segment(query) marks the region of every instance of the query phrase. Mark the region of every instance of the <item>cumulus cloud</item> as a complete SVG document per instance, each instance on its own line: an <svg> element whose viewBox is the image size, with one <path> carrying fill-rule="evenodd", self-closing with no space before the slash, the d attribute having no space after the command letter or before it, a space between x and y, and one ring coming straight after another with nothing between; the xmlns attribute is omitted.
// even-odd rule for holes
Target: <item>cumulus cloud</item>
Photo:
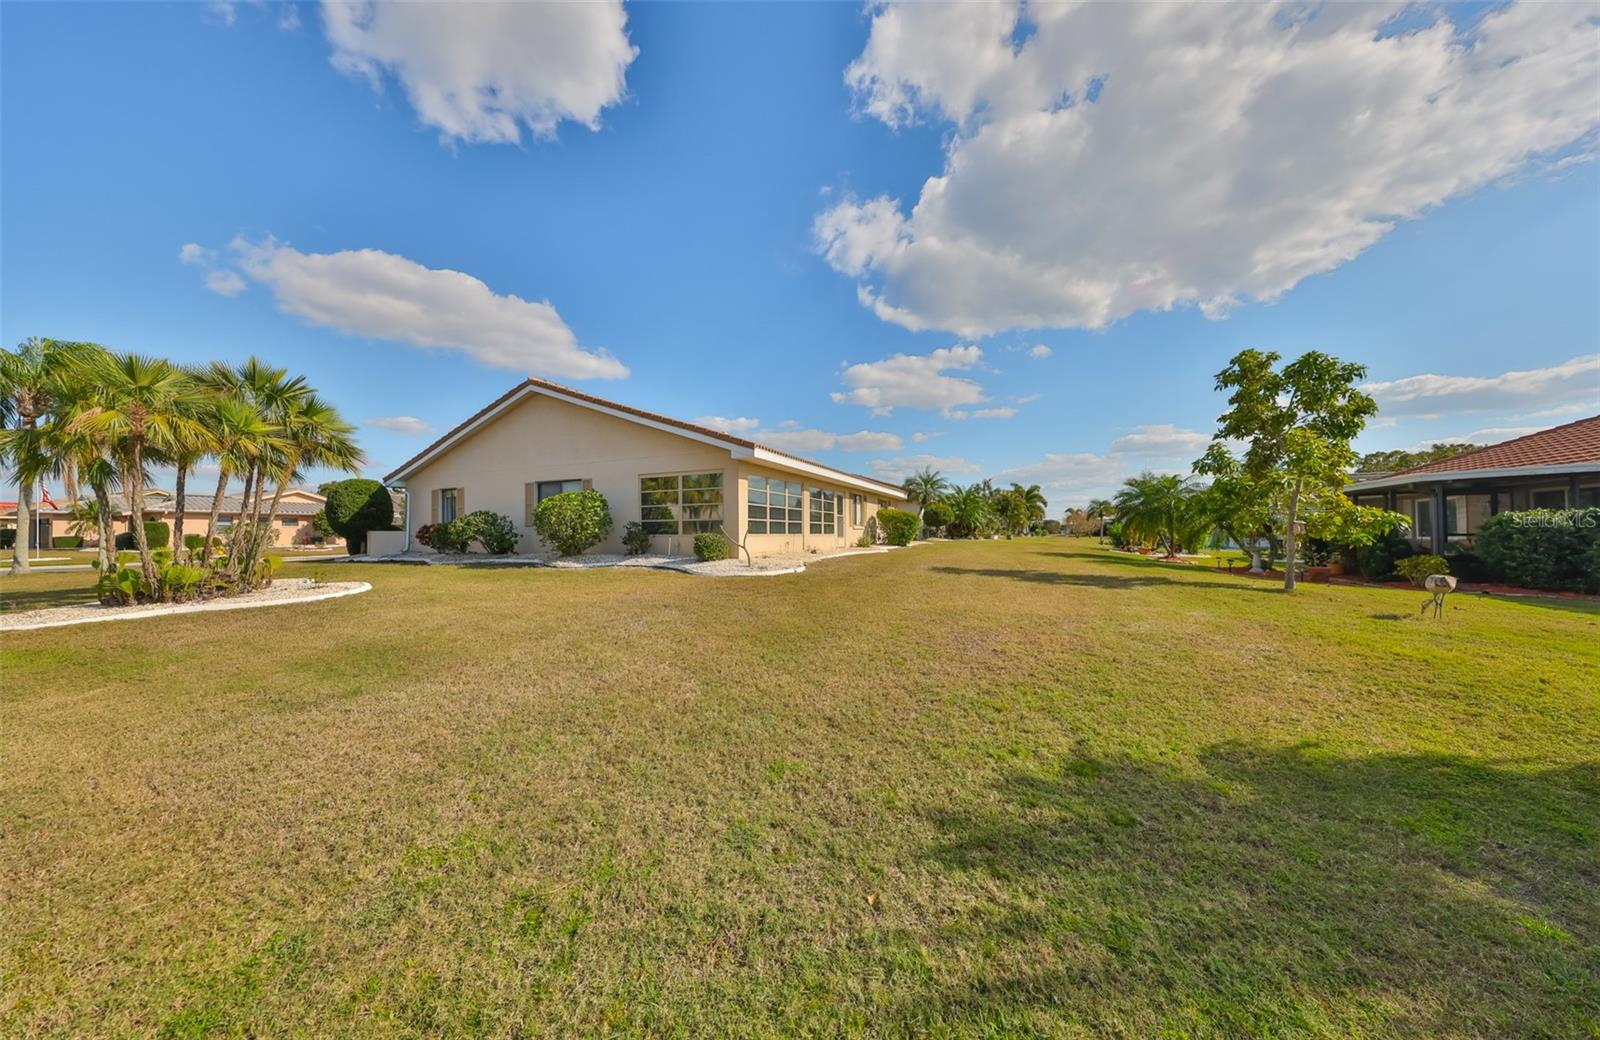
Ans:
<svg viewBox="0 0 1600 1040"><path fill-rule="evenodd" d="M180 247L179 258L181 263L198 266L207 266L215 262L215 251L194 242L189 242Z"/></svg>
<svg viewBox="0 0 1600 1040"><path fill-rule="evenodd" d="M1471 26L1457 26L1438 10L1350 4L1205 6L994 3L875 6L868 43L845 74L863 112L892 126L925 120L951 127L943 167L908 205L887 196L842 199L816 217L816 246L832 267L859 280L858 297L883 319L913 329L942 329L971 339L1010 328L1099 327L1141 310L1193 306L1216 318L1243 300L1272 300L1303 280L1354 258L1405 219L1539 162L1561 163L1565 149L1590 149L1600 118L1593 87L1600 72L1600 22L1588 4L1515 4L1490 10Z"/></svg>
<svg viewBox="0 0 1600 1040"><path fill-rule="evenodd" d="M483 281L458 271L428 268L407 258L373 249L307 254L269 238L259 243L236 239L231 247L245 275L273 290L279 308L316 324L359 336L404 343L423 348L457 350L484 365L573 379L612 379L627 377L629 369L603 349L583 347L549 301L532 301L493 292Z"/></svg>
<svg viewBox="0 0 1600 1040"><path fill-rule="evenodd" d="M916 454L893 458L872 460L868 464L869 473L879 478L897 484L913 473L924 468L931 468L940 472L947 477L977 474L982 469L979 465L959 456L923 454Z"/></svg>
<svg viewBox="0 0 1600 1040"><path fill-rule="evenodd" d="M1028 353L1030 357L1037 359L1044 359L1052 356L1053 352L1051 348L1044 344L1038 344L1029 349Z"/></svg>
<svg viewBox="0 0 1600 1040"><path fill-rule="evenodd" d="M409 416L369 418L362 421L364 425L406 435L427 435L435 432L435 427L420 418Z"/></svg>
<svg viewBox="0 0 1600 1040"><path fill-rule="evenodd" d="M999 471L996 483L1038 484L1053 508L1063 509L1092 497L1105 497L1117 488L1123 480L1145 468L1163 468L1132 466L1119 456L1088 452L1046 453L1039 461ZM1168 472L1189 472L1186 464L1181 467L1164 469Z"/></svg>
<svg viewBox="0 0 1600 1040"><path fill-rule="evenodd" d="M694 420L695 424L727 433L734 434L744 433L757 429L760 425L760 419L745 417L732 417L712 416L700 416Z"/></svg>
<svg viewBox="0 0 1600 1040"><path fill-rule="evenodd" d="M759 432L755 437L759 442L783 451L800 452L840 451L853 452L876 451L899 451L903 446L902 437L892 433L862 430L852 433L841 434L816 429L797 428Z"/></svg>
<svg viewBox="0 0 1600 1040"><path fill-rule="evenodd" d="M536 137L551 137L566 119L596 130L603 109L620 101L626 92L625 72L638 53L626 34L626 16L620 0L562 4L528 3L381 3L328 1L322 9L334 66L382 90L386 75L397 79L422 123L440 130L442 139L495 143L518 143L525 127Z"/></svg>
<svg viewBox="0 0 1600 1040"><path fill-rule="evenodd" d="M234 296L245 291L247 286L243 278L235 271L226 269L210 270L204 278L204 284L209 291L224 296Z"/></svg>
<svg viewBox="0 0 1600 1040"><path fill-rule="evenodd" d="M943 413L945 417L953 420L984 419L1005 419L1013 417L1018 413L1018 408L1010 406L998 406L978 409L950 409Z"/></svg>
<svg viewBox="0 0 1600 1040"><path fill-rule="evenodd" d="M889 416L896 407L935 409L946 412L959 406L984 404L987 398L980 384L972 380L947 374L951 371L970 370L978 365L982 357L981 348L970 344L937 349L926 355L897 354L881 361L852 364L845 368L840 377L849 390L830 394L834 402L866 406L874 416Z"/></svg>
<svg viewBox="0 0 1600 1040"><path fill-rule="evenodd" d="M1181 457L1196 458L1205 452L1211 441L1211 435L1169 424L1136 425L1132 432L1114 439L1110 445L1110 451L1148 457Z"/></svg>
<svg viewBox="0 0 1600 1040"><path fill-rule="evenodd" d="M1437 415L1449 413L1546 409L1542 414L1562 414L1591 407L1600 410L1600 354L1582 355L1548 368L1509 371L1485 377L1426 374L1364 384L1363 389L1375 398L1383 415Z"/></svg>

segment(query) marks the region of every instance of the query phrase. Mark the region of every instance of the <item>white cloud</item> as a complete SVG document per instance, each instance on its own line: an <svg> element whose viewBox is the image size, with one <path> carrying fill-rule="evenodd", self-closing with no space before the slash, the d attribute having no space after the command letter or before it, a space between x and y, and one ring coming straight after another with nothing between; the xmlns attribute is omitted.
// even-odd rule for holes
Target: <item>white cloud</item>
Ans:
<svg viewBox="0 0 1600 1040"><path fill-rule="evenodd" d="M1600 402L1591 402L1587 403L1576 403L1552 407L1527 413L1527 418L1533 419L1542 418L1551 418L1582 415L1600 408Z"/></svg>
<svg viewBox="0 0 1600 1040"><path fill-rule="evenodd" d="M235 271L223 269L209 271L205 276L204 281L206 288L212 292L225 296L234 296L245 291L247 286L243 278Z"/></svg>
<svg viewBox="0 0 1600 1040"><path fill-rule="evenodd" d="M300 29L301 21L298 5L294 3L286 3L280 11L277 24L279 29L286 31L294 31Z"/></svg>
<svg viewBox="0 0 1600 1040"><path fill-rule="evenodd" d="M1037 359L1044 359L1052 356L1053 352L1051 348L1044 344L1038 344L1029 349L1028 353L1030 357Z"/></svg>
<svg viewBox="0 0 1600 1040"><path fill-rule="evenodd" d="M1053 508L1059 510L1093 497L1105 497L1119 487L1123 480L1145 468L1153 467L1131 466L1116 456L1089 452L1046 453L1039 461L1000 471L995 478L997 483L1038 484ZM1187 465L1181 471L1187 472Z"/></svg>
<svg viewBox="0 0 1600 1040"><path fill-rule="evenodd" d="M843 451L850 452L873 451L899 451L903 446L903 440L897 434L863 430L847 434L834 433L820 430L799 428L786 430L763 431L753 436L762 443L784 451L798 452Z"/></svg>
<svg viewBox="0 0 1600 1040"><path fill-rule="evenodd" d="M1018 413L1018 408L1009 406L1000 406L978 409L948 409L944 414L946 418L958 421L972 419L1005 419L1013 417Z"/></svg>
<svg viewBox="0 0 1600 1040"><path fill-rule="evenodd" d="M760 420L755 418L743 417L701 416L693 420L695 424L727 433L744 433L754 430L760 426Z"/></svg>
<svg viewBox="0 0 1600 1040"><path fill-rule="evenodd" d="M940 436L941 432L914 432L911 436L912 443L921 443L934 438Z"/></svg>
<svg viewBox="0 0 1600 1040"><path fill-rule="evenodd" d="M957 346L937 349L926 355L897 354L885 360L849 365L840 376L849 390L830 394L833 402L862 405L871 409L875 416L890 415L896 406L947 411L958 406L981 404L988 401L982 387L972 380L946 374L950 371L971 369L979 364L983 352L976 346Z"/></svg>
<svg viewBox="0 0 1600 1040"><path fill-rule="evenodd" d="M190 242L181 246L179 254L180 262L190 265L207 266L215 262L215 251L206 248L195 242Z"/></svg>
<svg viewBox="0 0 1600 1040"><path fill-rule="evenodd" d="M1481 446L1491 445L1548 429L1550 425L1543 425L1508 427L1489 427L1476 430L1463 434L1428 438L1413 445L1409 451L1424 451L1436 444L1471 444Z"/></svg>
<svg viewBox="0 0 1600 1040"><path fill-rule="evenodd" d="M586 3L413 3L329 2L323 8L327 36L334 49L331 62L341 71L365 78L380 91L387 73L398 79L422 123L439 129L443 138L473 142L518 143L524 126L536 137L551 137L564 119L597 129L603 109L620 101L626 92L625 72L638 53L626 34L626 16L620 0L596 0Z"/></svg>
<svg viewBox="0 0 1600 1040"><path fill-rule="evenodd" d="M1110 445L1110 452L1131 454L1146 457L1169 457L1178 456L1193 459L1204 453L1211 441L1211 435L1169 424L1135 425L1133 432L1114 439Z"/></svg>
<svg viewBox="0 0 1600 1040"><path fill-rule="evenodd" d="M627 377L628 369L603 349L585 349L548 301L532 301L493 292L483 281L461 272L428 268L404 257L372 249L309 255L269 238L259 244L237 239L231 245L245 274L272 289L280 309L316 324L360 336L411 344L423 348L460 350L481 364L572 379L610 379Z"/></svg>
<svg viewBox="0 0 1600 1040"><path fill-rule="evenodd" d="M1359 255L1404 219L1559 154L1600 127L1593 86L1600 73L1600 23L1591 4L1518 4L1491 10L1464 31L1428 8L1431 23L1403 32L1385 23L1404 8L1347 4L1194 6L1114 4L1029 5L1011 3L874 6L869 42L845 75L864 112L893 126L924 119L953 125L943 167L908 208L890 197L839 200L815 221L817 247L836 270L859 279L858 297L884 319L912 329L942 329L973 338L1010 328L1099 327L1141 310L1194 306L1215 317L1244 299L1268 300Z"/></svg>
<svg viewBox="0 0 1600 1040"><path fill-rule="evenodd" d="M435 427L420 418L409 416L385 417L363 419L363 425L369 426L401 434L421 436L435 432Z"/></svg>
<svg viewBox="0 0 1600 1040"><path fill-rule="evenodd" d="M1384 415L1434 416L1445 413L1518 410L1529 408L1600 408L1600 354L1589 354L1543 369L1509 371L1488 377L1454 376L1427 374L1364 384L1363 389L1374 397Z"/></svg>
<svg viewBox="0 0 1600 1040"><path fill-rule="evenodd" d="M876 477L898 484L914 472L926 467L939 471L946 477L977 474L982 468L960 456L951 456L924 454L915 454L895 458L871 460L868 464L869 472Z"/></svg>

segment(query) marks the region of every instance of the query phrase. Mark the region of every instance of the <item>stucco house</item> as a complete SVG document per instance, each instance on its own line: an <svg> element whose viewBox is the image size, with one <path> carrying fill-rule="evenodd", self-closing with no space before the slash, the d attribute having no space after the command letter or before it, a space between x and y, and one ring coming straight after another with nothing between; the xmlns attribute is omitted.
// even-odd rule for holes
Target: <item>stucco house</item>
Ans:
<svg viewBox="0 0 1600 1040"><path fill-rule="evenodd" d="M283 493L274 527L279 531L274 545L283 549L302 542L313 532L312 520L325 504L324 496L302 488L289 488ZM31 544L48 548L55 536L68 535L72 526L72 512L64 496L50 497L46 492L34 506L33 518L37 528ZM184 498L184 534L204 534L212 506L212 495L186 492ZM175 496L169 491L152 487L146 492L144 515L147 520L164 522L173 527L177 515ZM125 494L113 493L111 497L113 534L121 534L132 530L129 506ZM218 517L219 529L226 530L246 511L240 495L224 495ZM16 519L16 502L0 503L0 522L8 520L13 527ZM93 546L98 542L93 526L86 531L85 545ZM269 508L273 490L270 486L262 504L262 516ZM343 545L336 536L323 544L330 547ZM80 491L80 497L87 500L88 494Z"/></svg>
<svg viewBox="0 0 1600 1040"><path fill-rule="evenodd" d="M403 489L407 502L405 529L410 551L427 551L415 540L416 529L482 509L509 516L520 532L518 552L538 552L545 547L532 528L533 511L541 499L567 491L595 488L606 497L614 524L611 536L593 552L620 553L623 525L639 520L654 536L654 551L675 555L689 555L695 533L722 530L755 556L850 547L871 530L878 509L904 506L907 494L895 485L818 463L724 432L639 409L531 377L460 424L384 478L386 484Z"/></svg>
<svg viewBox="0 0 1600 1040"><path fill-rule="evenodd" d="M1485 520L1500 512L1534 509L1566 509L1600 505L1600 419L1599 415L1394 473L1359 475L1346 492L1356 502L1395 510L1411 518L1410 538L1417 547L1439 552L1452 543L1469 550Z"/></svg>

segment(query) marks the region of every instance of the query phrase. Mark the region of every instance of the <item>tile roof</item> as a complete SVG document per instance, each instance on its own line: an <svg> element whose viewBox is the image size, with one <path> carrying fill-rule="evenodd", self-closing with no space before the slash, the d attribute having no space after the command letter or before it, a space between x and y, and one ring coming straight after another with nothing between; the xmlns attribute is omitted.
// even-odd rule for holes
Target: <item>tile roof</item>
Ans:
<svg viewBox="0 0 1600 1040"><path fill-rule="evenodd" d="M298 517L313 516L322 509L322 504L293 499L286 496L279 504L278 516ZM170 493L152 488L145 503L145 513L150 514L168 513L173 510L175 503ZM213 495L185 493L185 515L206 514L211 511ZM243 497L239 495L224 495L220 511L222 515L238 514L243 511ZM110 494L112 512L119 516L127 513L129 508L126 496L120 492ZM47 513L67 513L69 508L66 497L62 495L56 500L57 508L51 511L48 507L35 511ZM272 490L269 485L269 490L262 503L263 517L270 506ZM80 500L92 500L92 495L80 494ZM0 512L4 511L5 503L0 503Z"/></svg>
<svg viewBox="0 0 1600 1040"><path fill-rule="evenodd" d="M1448 458L1392 473L1389 477L1525 468L1591 463L1600 469L1600 414Z"/></svg>
<svg viewBox="0 0 1600 1040"><path fill-rule="evenodd" d="M652 422L663 424L739 447L752 450L758 449L802 463L823 468L900 492L901 488L890 482L834 467L718 430L655 413L593 395L559 384L531 376L453 428L387 475L385 480L395 477L448 441L463 429L501 405L528 386L542 389L604 408L625 413Z"/></svg>

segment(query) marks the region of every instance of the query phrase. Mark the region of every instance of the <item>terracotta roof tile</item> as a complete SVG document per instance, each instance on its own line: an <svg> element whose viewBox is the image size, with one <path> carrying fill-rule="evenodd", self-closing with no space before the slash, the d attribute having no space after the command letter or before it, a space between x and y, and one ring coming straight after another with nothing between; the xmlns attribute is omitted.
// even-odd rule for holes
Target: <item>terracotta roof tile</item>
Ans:
<svg viewBox="0 0 1600 1040"><path fill-rule="evenodd" d="M1537 467L1590 463L1600 466L1600 414L1434 462L1393 473L1391 477L1445 473Z"/></svg>

